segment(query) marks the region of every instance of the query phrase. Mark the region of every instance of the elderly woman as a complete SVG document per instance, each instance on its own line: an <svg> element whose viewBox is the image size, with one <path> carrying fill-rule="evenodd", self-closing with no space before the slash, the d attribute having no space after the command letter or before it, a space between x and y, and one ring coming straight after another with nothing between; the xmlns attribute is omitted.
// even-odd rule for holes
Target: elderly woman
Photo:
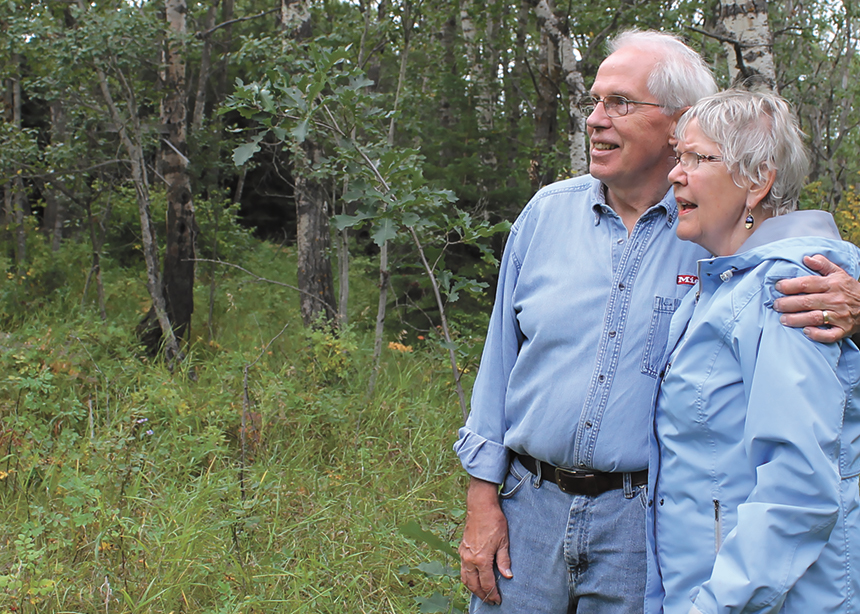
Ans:
<svg viewBox="0 0 860 614"><path fill-rule="evenodd" d="M860 353L851 341L819 345L798 330L783 327L772 308L777 280L809 274L802 256L821 252L856 277L860 271L856 247L841 240L830 214L820 211L795 211L807 164L800 132L784 100L772 94L729 91L699 101L677 125L676 164L670 175L679 209L678 236L705 247L715 257L700 261L697 290L688 294L672 318L667 349L668 359L656 405L650 467L648 614L786 612L795 614L860 612L860 498L858 494L860 423L855 387L860 377Z"/></svg>

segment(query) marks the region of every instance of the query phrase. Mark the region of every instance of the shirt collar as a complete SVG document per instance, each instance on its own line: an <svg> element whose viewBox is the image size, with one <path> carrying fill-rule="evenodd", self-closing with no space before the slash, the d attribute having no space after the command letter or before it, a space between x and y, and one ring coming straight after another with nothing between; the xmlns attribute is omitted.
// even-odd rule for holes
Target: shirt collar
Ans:
<svg viewBox="0 0 860 614"><path fill-rule="evenodd" d="M673 190L671 187L661 200L646 211L642 216L656 215L655 211L660 211L665 214L666 225L671 228L674 224L678 214L678 209ZM600 222L600 213L618 216L606 201L606 186L600 182L594 182L591 189L591 196L592 208L594 215L594 225L597 226Z"/></svg>

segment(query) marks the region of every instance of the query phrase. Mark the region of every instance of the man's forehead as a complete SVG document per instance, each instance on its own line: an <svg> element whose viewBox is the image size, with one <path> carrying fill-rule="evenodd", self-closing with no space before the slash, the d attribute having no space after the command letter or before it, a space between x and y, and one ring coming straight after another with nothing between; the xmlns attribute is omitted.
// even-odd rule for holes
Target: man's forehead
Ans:
<svg viewBox="0 0 860 614"><path fill-rule="evenodd" d="M632 98L648 93L647 80L660 58L652 49L637 48L631 46L622 48L606 58L600 65L595 79L590 89L591 93L597 93L602 96L611 95L618 95Z"/></svg>

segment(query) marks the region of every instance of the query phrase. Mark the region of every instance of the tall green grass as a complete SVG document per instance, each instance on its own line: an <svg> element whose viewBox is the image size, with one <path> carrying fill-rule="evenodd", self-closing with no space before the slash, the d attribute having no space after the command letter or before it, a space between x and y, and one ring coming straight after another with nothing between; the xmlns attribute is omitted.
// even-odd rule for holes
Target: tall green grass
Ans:
<svg viewBox="0 0 860 614"><path fill-rule="evenodd" d="M461 418L444 351L431 337L420 341L413 333L385 353L375 396L367 398L372 319L372 282L356 280L354 324L340 336L302 329L295 296L287 289L255 282L236 271L218 271L214 339L210 342L206 326L208 287L202 278L187 361L175 373L142 355L130 331L148 302L142 277L132 270L105 269L109 319L102 323L90 306L81 311L82 272L63 264L64 285L49 290L25 279L9 279L1 295L0 370L0 613L242 612L393 613L448 611L426 599L434 592L464 601L450 558L406 537L399 528L412 520L450 543L457 539L465 480L451 449ZM295 267L290 252L256 243L247 252L242 266L289 283ZM250 401L243 421L245 368Z"/></svg>

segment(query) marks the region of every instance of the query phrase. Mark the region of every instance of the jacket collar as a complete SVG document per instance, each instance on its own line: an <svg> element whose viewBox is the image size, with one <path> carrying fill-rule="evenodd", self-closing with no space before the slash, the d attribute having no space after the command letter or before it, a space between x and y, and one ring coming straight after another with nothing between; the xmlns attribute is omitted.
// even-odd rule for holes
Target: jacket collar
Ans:
<svg viewBox="0 0 860 614"><path fill-rule="evenodd" d="M825 211L817 210L806 210L802 211L796 211L764 220L756 231L742 244L737 253L739 254L772 242L783 239L801 237L815 236L841 240L840 234L831 214Z"/></svg>

